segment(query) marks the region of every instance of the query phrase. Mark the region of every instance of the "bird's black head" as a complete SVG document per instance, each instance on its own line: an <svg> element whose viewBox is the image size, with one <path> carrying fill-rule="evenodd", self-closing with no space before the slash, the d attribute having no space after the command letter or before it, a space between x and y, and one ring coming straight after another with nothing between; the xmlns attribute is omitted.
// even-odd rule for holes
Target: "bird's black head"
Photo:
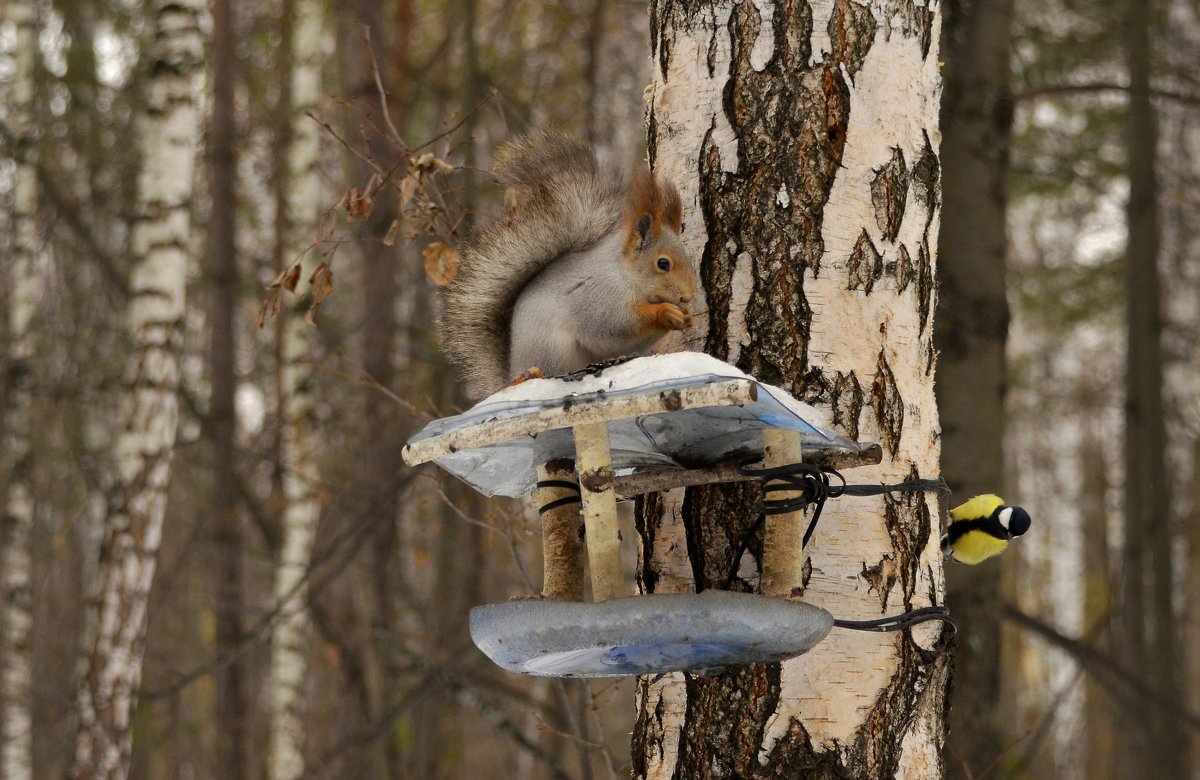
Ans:
<svg viewBox="0 0 1200 780"><path fill-rule="evenodd" d="M1031 519L1027 511L1018 506L1003 506L998 511L998 518L1001 524L1007 531L1009 538L1014 538L1022 535L1027 532L1031 524Z"/></svg>

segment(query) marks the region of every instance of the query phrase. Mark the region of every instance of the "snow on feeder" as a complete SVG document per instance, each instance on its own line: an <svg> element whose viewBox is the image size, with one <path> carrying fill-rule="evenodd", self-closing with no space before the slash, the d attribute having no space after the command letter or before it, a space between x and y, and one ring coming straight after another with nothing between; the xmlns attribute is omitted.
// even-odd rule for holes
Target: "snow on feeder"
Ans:
<svg viewBox="0 0 1200 780"><path fill-rule="evenodd" d="M769 486L776 509L765 517L761 595L727 592L632 595L621 570L616 499L677 487L758 478L743 466L760 460L764 471L802 462L838 469L881 462L879 445L856 443L825 428L819 411L711 356L687 352L637 358L557 378L532 380L501 390L462 414L432 422L409 441L402 454L409 465L432 461L485 495L517 497L532 492L542 512L545 578L542 597L476 607L471 614L472 639L495 663L511 671L550 676L605 676L713 669L736 664L777 661L802 654L826 636L836 622L826 610L788 598L801 586L804 541L802 492L779 483ZM586 547L594 603L584 603L583 557Z"/></svg>

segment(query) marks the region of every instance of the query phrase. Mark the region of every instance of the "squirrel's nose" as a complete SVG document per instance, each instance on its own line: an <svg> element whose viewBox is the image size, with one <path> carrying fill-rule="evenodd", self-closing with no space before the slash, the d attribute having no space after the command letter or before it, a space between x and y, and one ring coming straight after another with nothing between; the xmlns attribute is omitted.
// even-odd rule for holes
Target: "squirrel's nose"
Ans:
<svg viewBox="0 0 1200 780"><path fill-rule="evenodd" d="M691 302L693 298L693 295L689 293L690 294L685 294L680 297L680 302L686 304Z"/></svg>

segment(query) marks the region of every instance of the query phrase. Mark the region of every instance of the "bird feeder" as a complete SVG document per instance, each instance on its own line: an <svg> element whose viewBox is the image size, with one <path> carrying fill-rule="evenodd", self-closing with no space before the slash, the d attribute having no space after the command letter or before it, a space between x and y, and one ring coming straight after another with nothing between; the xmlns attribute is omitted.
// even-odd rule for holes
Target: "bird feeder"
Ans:
<svg viewBox="0 0 1200 780"><path fill-rule="evenodd" d="M768 516L764 532L761 595L720 591L686 594L634 595L621 566L616 500L677 487L750 479L739 466L758 460L766 468L803 461L837 469L880 462L880 446L854 442L827 429L818 410L720 360L698 353L673 353L596 367L561 378L532 380L501 390L460 415L433 421L407 443L402 456L410 466L431 461L487 496L516 497L533 493L543 517L544 588L540 597L477 607L471 613L471 634L477 646L500 666L523 674L588 677L714 669L737 664L777 661L806 652L831 630L834 620L825 609L790 598L802 586L803 530L799 511ZM591 577L592 602L585 602L584 555Z"/></svg>

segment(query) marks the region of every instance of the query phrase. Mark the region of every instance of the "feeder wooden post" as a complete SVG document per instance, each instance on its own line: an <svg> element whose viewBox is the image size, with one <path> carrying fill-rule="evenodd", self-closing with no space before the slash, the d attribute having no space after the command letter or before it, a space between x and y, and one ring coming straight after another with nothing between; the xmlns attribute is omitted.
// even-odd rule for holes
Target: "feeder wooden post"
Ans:
<svg viewBox="0 0 1200 780"><path fill-rule="evenodd" d="M803 538L806 526L804 510L766 516L764 531L761 588L765 595L787 597L800 595L803 587L803 565L804 557ZM791 429L769 428L763 430L764 457L762 466L769 468L801 462L801 433ZM785 501L802 496L802 491L771 491L771 500Z"/></svg>
<svg viewBox="0 0 1200 780"><path fill-rule="evenodd" d="M607 423L600 422L573 426L587 546L593 589L593 599L598 602L625 595L623 578L621 572L615 490Z"/></svg>
<svg viewBox="0 0 1200 780"><path fill-rule="evenodd" d="M583 565L583 532L580 503L567 503L542 513L544 582L542 596L548 600L582 602L584 594ZM538 480L578 483L573 462L569 460L556 460L538 466ZM539 508L551 502L577 496L576 491L566 487L541 487L534 492L534 501Z"/></svg>

